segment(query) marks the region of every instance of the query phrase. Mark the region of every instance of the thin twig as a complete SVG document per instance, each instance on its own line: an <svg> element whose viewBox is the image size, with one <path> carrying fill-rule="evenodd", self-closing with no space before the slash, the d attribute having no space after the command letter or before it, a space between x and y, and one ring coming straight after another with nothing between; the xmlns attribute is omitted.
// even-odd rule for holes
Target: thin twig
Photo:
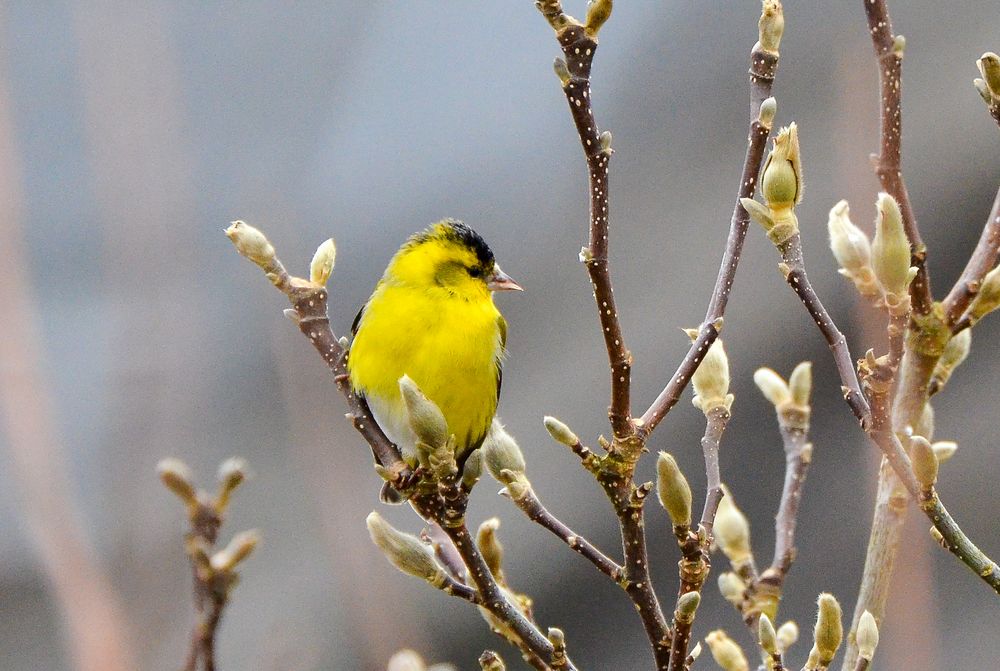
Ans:
<svg viewBox="0 0 1000 671"><path fill-rule="evenodd" d="M1000 250L1000 189L998 189L989 217L976 247L960 277L943 302L943 308L947 323L953 325L953 334L968 326L968 322L961 324L960 319L972 300L978 294L983 277L996 266Z"/></svg>
<svg viewBox="0 0 1000 671"><path fill-rule="evenodd" d="M811 459L812 446L808 441L808 425L801 422L801 410L793 408L779 410L780 431L782 436L786 460L785 478L779 508L775 520L775 551L770 568L762 579L766 578L780 590L796 556L795 533L799 503Z"/></svg>
<svg viewBox="0 0 1000 671"><path fill-rule="evenodd" d="M896 199L902 213L904 227L911 246L911 265L918 269L917 275L909 288L915 312L922 315L930 312L933 301L926 264L927 252L919 231L902 174L901 161L902 118L901 111L901 69L905 43L901 37L893 34L891 21L885 0L862 0L866 15L869 29L879 66L881 98L880 111L881 144L879 155L872 158L882 189Z"/></svg>
<svg viewBox="0 0 1000 671"><path fill-rule="evenodd" d="M708 349L719 335L724 315L739 263L750 219L748 214L740 202L741 197L752 198L756 189L759 170L771 129L771 122L764 123L760 118L761 103L770 97L779 58L779 53L764 50L758 42L751 53L749 74L750 88L750 119L746 153L724 253L706 313L698 335L668 383L642 416L638 428L639 434L645 437L651 433L677 402Z"/></svg>
<svg viewBox="0 0 1000 671"><path fill-rule="evenodd" d="M541 502L534 490L529 488L522 497L513 500L516 506L526 514L529 519L548 530L565 543L568 547L588 560L599 570L617 583L621 580L623 573L623 568L598 549L584 537L575 532L550 513Z"/></svg>

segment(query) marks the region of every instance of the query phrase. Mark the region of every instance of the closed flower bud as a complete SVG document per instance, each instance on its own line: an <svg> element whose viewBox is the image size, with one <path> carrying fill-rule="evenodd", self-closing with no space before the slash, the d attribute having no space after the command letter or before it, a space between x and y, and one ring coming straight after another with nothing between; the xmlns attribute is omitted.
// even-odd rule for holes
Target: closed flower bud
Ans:
<svg viewBox="0 0 1000 671"><path fill-rule="evenodd" d="M776 101L774 97L770 97L762 101L758 116L759 122L764 126L769 129L772 127L774 118L776 114Z"/></svg>
<svg viewBox="0 0 1000 671"><path fill-rule="evenodd" d="M496 532L500 524L499 518L494 517L485 521L479 526L477 534L477 544L489 569L499 582L503 583L502 565L503 557L503 548L498 539Z"/></svg>
<svg viewBox="0 0 1000 671"><path fill-rule="evenodd" d="M405 375L398 380L399 388L406 407L410 425L420 441L432 448L436 448L446 444L448 437L448 429L446 421L440 409L424 395L415 382L409 376Z"/></svg>
<svg viewBox="0 0 1000 671"><path fill-rule="evenodd" d="M934 385L939 390L946 385L955 369L967 358L971 345L971 329L966 328L952 337L945 346L942 355L939 359L934 371L933 378Z"/></svg>
<svg viewBox="0 0 1000 671"><path fill-rule="evenodd" d="M483 652L479 659L480 667L482 671L505 671L506 668L504 663L500 657L496 652L487 650Z"/></svg>
<svg viewBox="0 0 1000 671"><path fill-rule="evenodd" d="M335 265L336 255L336 247L333 239L329 238L318 247L314 255L310 265L310 280L315 284L322 286L326 285Z"/></svg>
<svg viewBox="0 0 1000 671"><path fill-rule="evenodd" d="M215 571L224 572L231 571L251 554L260 542L260 534L255 529L236 534L225 548L211 557L211 566Z"/></svg>
<svg viewBox="0 0 1000 671"><path fill-rule="evenodd" d="M425 671L426 667L422 658L414 650L401 650L393 655L388 664L387 671Z"/></svg>
<svg viewBox="0 0 1000 671"><path fill-rule="evenodd" d="M275 250L264 234L260 230L241 221L234 221L224 232L233 243L239 253L260 266L265 266L271 263L275 256Z"/></svg>
<svg viewBox="0 0 1000 671"><path fill-rule="evenodd" d="M723 485L724 495L718 507L713 529L716 543L734 566L739 566L745 564L751 560L750 538L750 529L748 520L742 512L738 509L728 488Z"/></svg>
<svg viewBox="0 0 1000 671"><path fill-rule="evenodd" d="M717 338L707 352L691 378L691 382L695 395L692 403L706 414L715 409L720 408L730 409L733 399L729 393L730 376L728 358L721 338ZM685 330L693 342L699 333L695 329Z"/></svg>
<svg viewBox="0 0 1000 671"><path fill-rule="evenodd" d="M775 655L779 654L776 638L776 632L770 619L767 615L762 613L758 622L758 638L762 649L770 655Z"/></svg>
<svg viewBox="0 0 1000 671"><path fill-rule="evenodd" d="M675 619L679 622L689 623L693 621L701 600L701 594L695 591L691 591L686 593L679 597L675 613Z"/></svg>
<svg viewBox="0 0 1000 671"><path fill-rule="evenodd" d="M789 126L780 130L774 141L774 145L764 166L761 184L763 197L772 210L791 207L800 202L802 193L802 179L797 126L793 121Z"/></svg>
<svg viewBox="0 0 1000 671"><path fill-rule="evenodd" d="M717 664L725 671L748 671L749 665L745 656L739 645L734 641L722 630L715 630L707 635L705 640Z"/></svg>
<svg viewBox="0 0 1000 671"><path fill-rule="evenodd" d="M772 53L778 53L780 42L784 27L784 19L782 6L779 0L763 0L761 16L759 20L759 42L762 49Z"/></svg>
<svg viewBox="0 0 1000 671"><path fill-rule="evenodd" d="M841 643L843 635L843 629L841 619L841 608L835 597L828 593L824 593L819 596L818 603L818 614L814 632L814 647L817 654L817 660L820 666L825 667L831 663Z"/></svg>
<svg viewBox="0 0 1000 671"><path fill-rule="evenodd" d="M586 15L585 28L586 33L591 37L595 37L603 25L609 18L612 11L612 0L593 0L589 5L588 10Z"/></svg>
<svg viewBox="0 0 1000 671"><path fill-rule="evenodd" d="M971 324L976 324L982 317L1000 307L1000 266L987 273L983 280L979 291L970 306L968 312Z"/></svg>
<svg viewBox="0 0 1000 671"><path fill-rule="evenodd" d="M580 441L576 434L564 423L555 417L549 416L544 416L544 425L550 436L556 441L564 445L571 447L578 445Z"/></svg>
<svg viewBox="0 0 1000 671"><path fill-rule="evenodd" d="M794 621L789 620L782 624L778 629L776 633L776 640L779 651L783 654L789 650L797 641L799 637L799 629L797 625Z"/></svg>
<svg viewBox="0 0 1000 671"><path fill-rule="evenodd" d="M931 444L922 436L913 436L910 441L910 453L914 474L917 480L924 489L930 489L935 483L937 479L939 464Z"/></svg>
<svg viewBox="0 0 1000 671"><path fill-rule="evenodd" d="M877 204L878 213L876 221L876 231L872 244L872 264L875 275L883 291L887 295L887 300L902 301L906 294L912 275L910 271L910 243L904 230L901 212L895 198L885 193L880 193Z"/></svg>
<svg viewBox="0 0 1000 671"><path fill-rule="evenodd" d="M717 581L720 592L725 599L735 606L739 606L743 602L746 585L740 577L735 572L725 572L720 574Z"/></svg>
<svg viewBox="0 0 1000 671"><path fill-rule="evenodd" d="M869 661L871 661L879 641L879 633L877 624L874 617L869 611L865 610L859 621L856 635L856 639L859 656Z"/></svg>
<svg viewBox="0 0 1000 671"><path fill-rule="evenodd" d="M801 362L795 368L789 378L789 387L791 394L793 403L799 406L809 406L812 384L811 362Z"/></svg>
<svg viewBox="0 0 1000 671"><path fill-rule="evenodd" d="M553 63L553 68L555 73L564 87L570 82L571 76L567 64L565 60L557 57Z"/></svg>
<svg viewBox="0 0 1000 671"><path fill-rule="evenodd" d="M995 53L987 52L977 61L977 65L981 73L987 88L994 98L1000 97L1000 57Z"/></svg>
<svg viewBox="0 0 1000 671"><path fill-rule="evenodd" d="M157 472L163 484L190 508L196 507L198 503L196 491L192 481L192 475L188 466L178 459L168 458L160 461L157 467Z"/></svg>
<svg viewBox="0 0 1000 671"><path fill-rule="evenodd" d="M674 526L686 526L691 524L692 494L689 484L672 456L665 452L660 452L657 461L657 493L661 504L668 513Z"/></svg>
<svg viewBox="0 0 1000 671"><path fill-rule="evenodd" d="M506 432L500 423L495 420L481 448L485 464L492 476L500 482L504 482L502 475L504 470L523 474L526 468L526 464L522 453L516 442L510 434Z"/></svg>
<svg viewBox="0 0 1000 671"><path fill-rule="evenodd" d="M244 459L233 457L223 462L218 469L219 492L215 504L218 512L223 513L227 507L232 494L245 480L247 476L247 465Z"/></svg>
<svg viewBox="0 0 1000 671"><path fill-rule="evenodd" d="M938 463L939 464L943 464L954 456L958 446L956 442L952 441L936 441L931 446Z"/></svg>
<svg viewBox="0 0 1000 671"><path fill-rule="evenodd" d="M477 449L470 454L465 462L462 477L462 485L465 490L471 490L481 477L482 469L482 449Z"/></svg>
<svg viewBox="0 0 1000 671"><path fill-rule="evenodd" d="M755 372L753 378L755 383L767 399L777 408L789 403L792 399L792 395L789 386L782 377L770 368L762 367Z"/></svg>
<svg viewBox="0 0 1000 671"><path fill-rule="evenodd" d="M842 200L833 207L829 213L828 228L831 249L840 267L840 273L852 280L858 290L863 296L870 297L877 295L878 291L871 260L871 244L866 234L852 222L849 216L849 208L847 200Z"/></svg>
<svg viewBox="0 0 1000 671"><path fill-rule="evenodd" d="M382 518L377 512L373 512L365 519L372 541L378 546L393 565L402 572L425 580L436 586L441 585L447 576L434 558L433 549L415 536L399 531Z"/></svg>

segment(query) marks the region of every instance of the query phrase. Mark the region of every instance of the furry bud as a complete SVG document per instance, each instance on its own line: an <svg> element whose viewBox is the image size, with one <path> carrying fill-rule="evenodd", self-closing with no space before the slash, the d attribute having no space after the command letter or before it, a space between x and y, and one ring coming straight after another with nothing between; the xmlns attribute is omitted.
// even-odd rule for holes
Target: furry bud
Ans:
<svg viewBox="0 0 1000 671"><path fill-rule="evenodd" d="M426 667L424 661L416 651L406 649L396 653L391 657L387 667L387 671L425 671Z"/></svg>
<svg viewBox="0 0 1000 671"><path fill-rule="evenodd" d="M957 443L953 441L937 441L930 445L937 460L938 464L944 463L953 457L958 447Z"/></svg>
<svg viewBox="0 0 1000 671"><path fill-rule="evenodd" d="M719 504L713 528L716 543L734 566L738 566L746 563L751 560L750 537L750 529L748 520L745 516L737 507L730 491L723 485L724 495Z"/></svg>
<svg viewBox="0 0 1000 671"><path fill-rule="evenodd" d="M668 513L674 526L686 526L691 524L692 494L689 484L672 456L665 452L660 452L657 461L657 492L659 500L662 506Z"/></svg>
<svg viewBox="0 0 1000 671"><path fill-rule="evenodd" d="M702 597L699 592L691 591L682 595L678 598L677 605L674 616L676 621L687 623L693 622Z"/></svg>
<svg viewBox="0 0 1000 671"><path fill-rule="evenodd" d="M725 599L735 606L739 606L743 602L746 585L742 579L734 572L725 572L720 574L717 580L720 592Z"/></svg>
<svg viewBox="0 0 1000 671"><path fill-rule="evenodd" d="M213 570L221 572L231 571L251 554L260 542L260 534L255 529L236 534L225 548L211 557L211 565Z"/></svg>
<svg viewBox="0 0 1000 671"><path fill-rule="evenodd" d="M781 129L775 138L773 147L765 164L761 181L761 192L770 209L775 209L792 207L800 202L802 193L802 179L797 126L793 121L788 127Z"/></svg>
<svg viewBox="0 0 1000 671"><path fill-rule="evenodd" d="M778 53L780 42L784 28L784 19L782 6L780 0L762 0L762 11L759 21L759 43L762 49L774 54Z"/></svg>
<svg viewBox="0 0 1000 671"><path fill-rule="evenodd" d="M774 97L770 97L762 101L758 116L759 123L769 129L772 128L774 118L776 114L776 101Z"/></svg>
<svg viewBox="0 0 1000 671"><path fill-rule="evenodd" d="M829 211L828 228L831 249L840 267L840 273L853 281L860 294L867 297L875 297L879 292L872 267L871 254L871 244L866 234L851 221L849 214L849 206L847 200L842 200Z"/></svg>
<svg viewBox="0 0 1000 671"><path fill-rule="evenodd" d="M809 406L812 386L811 362L801 362L796 367L790 376L788 384L791 393L792 401L795 405L805 407Z"/></svg>
<svg viewBox="0 0 1000 671"><path fill-rule="evenodd" d="M904 230L901 212L895 199L887 193L879 193L877 205L878 213L876 221L876 231L871 247L873 269L877 280L887 298L887 303L891 298L901 302L906 295L908 286L913 276L910 271L910 243Z"/></svg>
<svg viewBox="0 0 1000 671"><path fill-rule="evenodd" d="M970 321L973 325L984 316L1000 307L1000 267L992 269L984 278L979 291L973 300L968 310Z"/></svg>
<svg viewBox="0 0 1000 671"><path fill-rule="evenodd" d="M315 284L322 286L326 285L335 265L336 255L336 247L333 239L329 238L318 247L312 259L310 266L310 280Z"/></svg>
<svg viewBox="0 0 1000 671"><path fill-rule="evenodd" d="M730 409L733 399L729 391L730 378L728 358L721 338L717 338L707 352L691 378L691 382L694 393L693 404L707 414L714 409L721 408ZM692 341L696 340L698 333L694 328L686 331Z"/></svg>
<svg viewBox="0 0 1000 671"><path fill-rule="evenodd" d="M269 265L275 256L275 250L264 234L260 230L241 221L234 221L225 231L226 236L232 241L239 253L255 263L263 267Z"/></svg>
<svg viewBox="0 0 1000 671"><path fill-rule="evenodd" d="M795 644L799 637L799 629L797 625L794 621L789 620L782 624L778 629L776 633L776 640L779 651L783 654Z"/></svg>
<svg viewBox="0 0 1000 671"><path fill-rule="evenodd" d="M869 661L871 661L879 641L879 633L877 624L874 617L869 611L865 610L859 621L856 634L856 639L859 656Z"/></svg>
<svg viewBox="0 0 1000 671"><path fill-rule="evenodd" d="M762 613L758 622L758 638L761 648L771 656L779 654L776 637L776 632L770 619L767 615Z"/></svg>
<svg viewBox="0 0 1000 671"><path fill-rule="evenodd" d="M157 472L163 484L190 508L196 507L198 503L196 491L192 481L192 475L188 466L177 458L168 458L160 461L157 467Z"/></svg>
<svg viewBox="0 0 1000 671"><path fill-rule="evenodd" d="M496 533L500 524L499 518L493 517L480 524L477 534L477 544L489 569L499 582L503 582L502 572L503 550Z"/></svg>
<svg viewBox="0 0 1000 671"><path fill-rule="evenodd" d="M817 660L820 666L825 667L831 663L841 643L843 635L843 629L841 619L841 608L835 597L827 593L822 593L818 599L818 611L817 620L814 630L814 648L817 654Z"/></svg>
<svg viewBox="0 0 1000 671"><path fill-rule="evenodd" d="M595 37L601 28L611 15L613 2L610 0L592 0L589 5L586 17L585 26L585 32L591 37Z"/></svg>
<svg viewBox="0 0 1000 671"><path fill-rule="evenodd" d="M987 89L994 98L1000 98L1000 57L996 53L988 52L983 54L981 58L976 61Z"/></svg>
<svg viewBox="0 0 1000 671"><path fill-rule="evenodd" d="M568 447L574 447L580 443L578 436L564 423L555 417L549 416L545 416L543 421L546 429L551 437L556 441Z"/></svg>
<svg viewBox="0 0 1000 671"><path fill-rule="evenodd" d="M715 630L706 636L705 641L708 645L712 655L718 665L725 671L748 671L749 665L745 656L739 645L734 641L722 630Z"/></svg>
<svg viewBox="0 0 1000 671"><path fill-rule="evenodd" d="M419 440L432 448L436 448L446 444L448 437L448 429L446 420L437 405L427 398L412 379L404 374L398 381L400 391L406 407L410 425Z"/></svg>
<svg viewBox="0 0 1000 671"><path fill-rule="evenodd" d="M923 436L915 435L910 439L910 453L914 475L924 489L932 488L937 479L939 464L931 444Z"/></svg>
<svg viewBox="0 0 1000 671"><path fill-rule="evenodd" d="M755 372L753 378L755 383L767 399L777 408L791 402L792 396L789 386L782 377L770 368L762 367Z"/></svg>
<svg viewBox="0 0 1000 671"><path fill-rule="evenodd" d="M395 567L403 572L425 580L435 585L441 585L447 576L435 560L432 548L422 542L415 536L399 531L382 518L377 512L373 512L367 517L366 522L371 538Z"/></svg>

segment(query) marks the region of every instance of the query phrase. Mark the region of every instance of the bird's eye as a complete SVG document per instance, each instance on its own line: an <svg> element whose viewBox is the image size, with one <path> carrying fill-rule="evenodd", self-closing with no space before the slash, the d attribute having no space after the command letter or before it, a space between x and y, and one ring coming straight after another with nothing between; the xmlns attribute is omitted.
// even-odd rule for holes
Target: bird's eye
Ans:
<svg viewBox="0 0 1000 671"><path fill-rule="evenodd" d="M471 277L476 278L482 277L484 271L479 267L473 267L468 269L468 272Z"/></svg>

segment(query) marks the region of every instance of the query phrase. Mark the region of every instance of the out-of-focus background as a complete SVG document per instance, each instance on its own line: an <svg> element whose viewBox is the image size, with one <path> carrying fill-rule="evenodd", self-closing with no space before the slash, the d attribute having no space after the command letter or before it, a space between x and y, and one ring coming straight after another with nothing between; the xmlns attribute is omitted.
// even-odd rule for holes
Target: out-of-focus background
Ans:
<svg viewBox="0 0 1000 671"><path fill-rule="evenodd" d="M224 457L243 455L256 475L239 495L224 535L257 526L265 542L247 564L221 630L218 656L222 670L378 670L400 646L471 669L482 648L500 646L473 609L393 570L369 542L363 517L375 507L403 528L420 529L410 510L380 507L368 449L343 419L343 401L309 345L281 314L283 300L221 233L237 217L265 229L290 267L302 273L317 243L333 235L341 252L331 285L331 320L343 334L397 246L409 234L444 216L461 217L482 233L527 292L497 299L511 327L500 414L523 445L535 487L553 512L614 554L615 528L606 500L572 455L546 437L540 416L555 413L593 443L606 426L607 370L588 283L575 256L586 238L586 184L582 154L551 66L558 46L531 2L51 2L5 3L0 36L0 319L0 667L8 671L91 669L72 652L80 640L129 651L120 669L167 670L181 666L192 618L182 509L156 481L155 464L166 455L186 459L206 485ZM702 318L725 238L745 147L747 53L755 41L758 1L723 2L620 2L603 31L593 79L600 126L613 131L612 266L627 341L635 356L634 407L639 412L653 399L688 346L679 329ZM802 504L798 553L782 611L809 629L817 592L833 591L851 612L860 576L873 496L875 458L844 405L826 346L778 274L771 245L753 228L725 322L737 404L721 451L724 477L751 518L759 558L769 560L784 460L773 415L750 379L761 364L786 373L803 358L815 362L814 459ZM908 43L904 71L904 168L926 242L936 295L944 295L975 243L1000 179L1000 135L971 85L977 56L1000 47L992 1L958 0L947 4L895 2L893 19ZM857 354L881 342L878 315L860 305L826 249L826 211L848 197L856 221L870 229L877 186L867 156L877 145L877 73L860 3L790 2L777 85L778 123L799 122L807 187L799 212L810 273ZM647 669L651 664L638 620L621 592L497 495L497 484L484 479L474 497L471 520L500 516L512 583L533 595L540 622L563 627L581 668ZM884 669L980 668L1000 656L995 630L996 596L928 538L926 522L913 514L879 655ZM995 556L1000 553L996 511L997 319L977 327L972 356L937 403L938 435L962 445L941 476L940 491L969 534ZM700 417L686 395L651 444L675 454L701 497ZM664 514L648 510L654 576L665 600L675 591L676 553ZM696 627L698 637L720 624L748 644L742 625L710 584Z"/></svg>

